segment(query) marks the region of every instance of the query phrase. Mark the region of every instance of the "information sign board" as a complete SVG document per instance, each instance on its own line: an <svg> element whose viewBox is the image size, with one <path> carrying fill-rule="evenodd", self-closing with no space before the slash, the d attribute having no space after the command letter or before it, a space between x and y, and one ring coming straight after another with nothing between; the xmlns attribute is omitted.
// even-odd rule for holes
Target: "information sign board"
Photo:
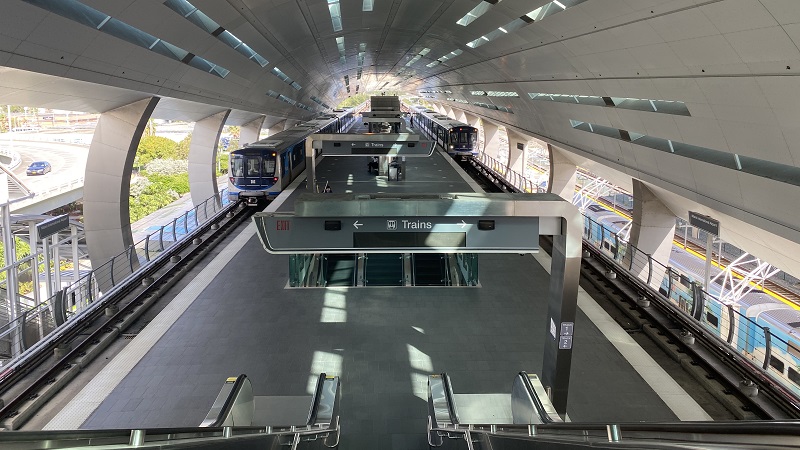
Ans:
<svg viewBox="0 0 800 450"><path fill-rule="evenodd" d="M44 239L68 228L69 224L69 216L65 214L41 222L36 225L37 233L39 239Z"/></svg>
<svg viewBox="0 0 800 450"><path fill-rule="evenodd" d="M715 236L719 236L720 226L719 221L712 218L708 216L704 215L691 211L689 211L689 223L693 226L705 231Z"/></svg>

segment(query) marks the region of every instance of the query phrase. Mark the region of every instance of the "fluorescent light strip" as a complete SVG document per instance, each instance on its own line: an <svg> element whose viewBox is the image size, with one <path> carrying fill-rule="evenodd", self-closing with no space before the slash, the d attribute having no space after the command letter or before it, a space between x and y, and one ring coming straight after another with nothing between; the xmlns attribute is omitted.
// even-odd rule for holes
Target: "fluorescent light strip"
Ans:
<svg viewBox="0 0 800 450"><path fill-rule="evenodd" d="M466 44L469 48L476 48L499 37L510 33L529 24L540 21L547 17L582 3L588 0L554 0L516 19L501 27Z"/></svg>
<svg viewBox="0 0 800 450"><path fill-rule="evenodd" d="M471 95L478 96L501 97L519 97L519 93L512 91L471 91Z"/></svg>
<svg viewBox="0 0 800 450"><path fill-rule="evenodd" d="M125 41L129 43L224 79L230 71L190 52L151 35L128 24L90 7L76 0L22 0L27 3L58 15L72 21L92 28Z"/></svg>
<svg viewBox="0 0 800 450"><path fill-rule="evenodd" d="M373 11L374 4L373 0L363 0L362 7L362 11L365 12L369 12Z"/></svg>
<svg viewBox="0 0 800 450"><path fill-rule="evenodd" d="M269 61L253 50L246 44L230 32L226 30L197 8L186 0L165 0L164 5L182 16L192 23L218 39L244 56L263 67L267 66Z"/></svg>

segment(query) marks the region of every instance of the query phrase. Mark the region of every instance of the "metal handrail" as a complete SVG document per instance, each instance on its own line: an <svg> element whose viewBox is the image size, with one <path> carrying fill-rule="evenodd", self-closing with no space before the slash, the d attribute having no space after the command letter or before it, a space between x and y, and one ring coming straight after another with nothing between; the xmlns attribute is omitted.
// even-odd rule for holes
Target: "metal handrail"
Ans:
<svg viewBox="0 0 800 450"><path fill-rule="evenodd" d="M165 246L163 230L170 225L162 226L159 231L149 234L144 238L62 290L60 294L55 295L21 312L17 319L0 326L0 341L12 342L14 333L22 333L25 322L42 319L42 315L37 313L41 311L55 312L57 295L74 294L76 301L73 311L67 311L68 317L79 317L99 304L97 300L115 292L130 279L145 270L153 262L160 259L151 257L151 250L159 254L190 236L190 231L200 228L200 223L197 213L202 208L206 219L201 224L206 223L230 204L225 188L220 193L207 199L200 205L183 213L180 217L184 219L186 231L180 238L174 233L175 239ZM45 336L52 337L57 335L60 328L57 323L47 334L40 336L39 341L28 348L23 348L21 353L6 361L5 366L15 365L22 361L23 356L39 347L45 340ZM149 241L156 233L159 237L159 251L150 249ZM194 223L198 225L190 227L189 217L191 213L195 214ZM110 285L100 283L103 278L111 281ZM147 250L143 256L138 253L146 248ZM118 273L123 276L116 280ZM5 377L0 374L0 382ZM120 270L119 266L128 268ZM9 370L3 374L13 372Z"/></svg>

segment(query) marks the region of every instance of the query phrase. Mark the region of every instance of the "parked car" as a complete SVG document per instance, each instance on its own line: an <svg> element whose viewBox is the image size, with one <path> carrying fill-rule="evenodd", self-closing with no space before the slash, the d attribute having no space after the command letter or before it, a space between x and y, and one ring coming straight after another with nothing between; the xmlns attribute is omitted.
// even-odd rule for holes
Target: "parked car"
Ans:
<svg viewBox="0 0 800 450"><path fill-rule="evenodd" d="M26 171L26 175L30 176L31 175L43 175L52 171L52 168L50 163L46 161L37 161L30 164Z"/></svg>

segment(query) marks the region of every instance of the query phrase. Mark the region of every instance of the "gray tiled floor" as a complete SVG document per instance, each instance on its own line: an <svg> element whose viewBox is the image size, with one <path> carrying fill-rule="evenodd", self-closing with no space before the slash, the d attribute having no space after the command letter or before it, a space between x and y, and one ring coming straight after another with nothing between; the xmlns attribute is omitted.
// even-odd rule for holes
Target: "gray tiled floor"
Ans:
<svg viewBox="0 0 800 450"><path fill-rule="evenodd" d="M480 263L481 288L415 288L285 289L289 257L266 254L255 236L85 423L83 428L195 426L202 420L226 377L244 373L251 378L256 396L307 396L310 377L324 369L342 376L342 448L428 448L424 437L426 405L422 395L427 374L448 371L457 393L510 393L512 378L519 370L538 372L541 366L548 275L530 255L481 255ZM577 318L569 406L570 417L575 421L622 421L675 420L674 415L580 311ZM415 190L425 184L428 191L468 190L464 182L454 176L452 170L440 156L436 163L414 169L409 162L409 178L426 179L425 183L408 182L382 188L376 176L366 174L366 158L326 159L320 166L320 175L331 177L335 191Z"/></svg>

